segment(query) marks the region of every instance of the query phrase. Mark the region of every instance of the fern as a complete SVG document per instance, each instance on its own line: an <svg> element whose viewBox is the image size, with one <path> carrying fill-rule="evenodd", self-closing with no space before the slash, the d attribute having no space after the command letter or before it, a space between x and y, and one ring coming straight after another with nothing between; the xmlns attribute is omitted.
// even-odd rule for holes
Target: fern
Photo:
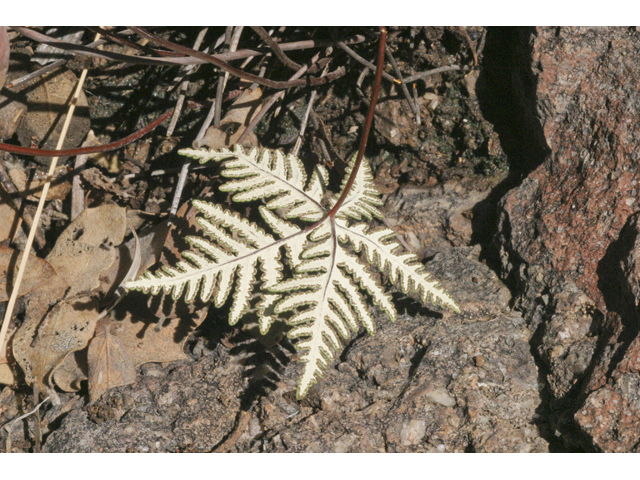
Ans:
<svg viewBox="0 0 640 480"><path fill-rule="evenodd" d="M147 272L138 279L127 283L127 288L156 294L163 291L176 299L184 294L186 302L192 302L198 294L203 301L213 300L215 306L224 304L235 286L229 321L233 324L250 311L258 314L260 329L264 335L275 320L286 321L292 328L288 334L296 343L304 366L296 395L303 398L333 360L344 342L363 326L373 336L375 327L368 305L369 298L394 321L397 315L390 294L380 285L369 266L375 267L403 292L417 296L423 301L460 311L453 299L428 275L414 254L402 252L392 229L368 227L365 223L381 216L378 208L381 204L368 163L364 161L345 200L334 215L326 215L339 199L338 194L325 191L328 175L324 168L318 166L309 180L301 161L297 157L276 151L254 149L247 153L238 145L231 150L210 151L186 149L179 152L203 163L213 160L224 163L221 175L229 179L219 189L231 193L233 202L264 201L258 210L273 235L237 214L209 202L194 200L193 204L201 215L196 219L208 238L194 236L186 237L193 249L182 254L184 259L173 267L164 267L155 273ZM283 275L284 264L292 274L286 279ZM344 178L351 174L351 165Z"/></svg>

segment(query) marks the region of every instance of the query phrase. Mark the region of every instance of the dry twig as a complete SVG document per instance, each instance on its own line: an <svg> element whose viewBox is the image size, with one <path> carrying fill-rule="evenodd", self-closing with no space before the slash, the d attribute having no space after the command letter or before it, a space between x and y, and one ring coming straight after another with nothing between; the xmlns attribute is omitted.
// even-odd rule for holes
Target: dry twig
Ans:
<svg viewBox="0 0 640 480"><path fill-rule="evenodd" d="M271 37L263 27L257 26L253 26L251 27L258 36L272 49L275 56L284 64L288 67L296 71L303 67L299 64L290 59L283 51L280 47Z"/></svg>
<svg viewBox="0 0 640 480"><path fill-rule="evenodd" d="M241 145L243 141L272 106L279 100L284 97L285 91L280 91L270 97L260 110L245 129L240 137L236 142ZM294 81L305 73L311 65L317 62L320 54L319 53L314 56L309 64L304 66L290 78L290 81Z"/></svg>
<svg viewBox="0 0 640 480"><path fill-rule="evenodd" d="M465 27L463 26L458 27L460 28L467 44L472 54L474 66L478 66L478 56L476 52L476 50L470 37Z"/></svg>
<svg viewBox="0 0 640 480"><path fill-rule="evenodd" d="M3 427L7 430L6 449L6 453L11 453L11 433L15 425L20 421L26 418L39 411L42 405L48 401L49 401L50 397L48 395L44 400L39 403L30 411L18 417L13 420L6 423Z"/></svg>
<svg viewBox="0 0 640 480"><path fill-rule="evenodd" d="M172 135L183 106L189 84L189 79L184 79L180 85L180 92L178 96L177 103L166 134L169 138ZM194 43L194 49L199 49L204 38L209 28L203 28L199 33ZM195 66L191 65L186 67L186 78L194 70Z"/></svg>
<svg viewBox="0 0 640 480"><path fill-rule="evenodd" d="M359 55L353 50L347 46L345 42L341 41L337 41L337 46L339 47L346 53L358 62L367 67L370 71L375 72L377 68L373 64L365 59ZM383 72L382 77L387 80L398 84L398 80L393 77L385 72Z"/></svg>
<svg viewBox="0 0 640 480"><path fill-rule="evenodd" d="M457 65L446 66L440 67L423 72L404 78L403 83L411 83L424 78L434 75L451 71L456 71L461 70L461 67Z"/></svg>
<svg viewBox="0 0 640 480"><path fill-rule="evenodd" d="M63 42L25 27L11 27L17 31L35 41L48 44L60 49L67 50L75 54L84 55L127 63L154 65L183 65L212 63L211 61L191 56L169 57L159 58L128 55L99 50L86 46ZM278 44L283 51L289 51L328 47L336 43L332 41L305 40L283 44ZM240 51L218 54L213 57L224 62L255 56L265 55L264 51L249 49L244 49ZM361 35L357 35L344 40L344 44L353 44L365 42L366 38Z"/></svg>
<svg viewBox="0 0 640 480"><path fill-rule="evenodd" d="M306 129L315 99L317 95L317 90L312 90L305 113L302 122L300 129L297 140L291 153L296 157L301 146ZM324 73L322 74L326 73L326 67Z"/></svg>
<svg viewBox="0 0 640 480"><path fill-rule="evenodd" d="M224 92L230 73L225 71L225 74L219 77L216 94L215 109L213 124L216 127L220 126L222 103ZM234 31L232 26L227 28L226 36L228 36L227 42L230 51L235 51L239 42L243 27L239 26Z"/></svg>
<svg viewBox="0 0 640 480"><path fill-rule="evenodd" d="M7 333L24 273L25 273L30 251L32 247L37 228L30 229L25 248L10 298L7 305L4 319L0 333L0 345L4 345L4 340ZM84 69L79 79L67 113L57 145L57 151L62 148L78 99L88 72L88 70ZM33 221L34 226L38 225L47 197L52 178L53 177L59 156L54 156L51 161L48 173L43 188Z"/></svg>
<svg viewBox="0 0 640 480"><path fill-rule="evenodd" d="M400 87L407 101L412 112L416 117L416 121L418 125L420 125L419 108L418 110L417 103L415 104L407 88L405 83L403 83L403 76L394 58L389 49L386 49L386 56L388 60L392 66L396 75L401 83Z"/></svg>
<svg viewBox="0 0 640 480"><path fill-rule="evenodd" d="M129 27L141 36L148 39L153 42L168 49L203 60L228 72L233 75L251 82L254 82L264 86L276 89L285 89L296 86L313 85L322 85L341 77L346 73L345 67L341 67L323 77L300 79L299 78L283 82L265 79L253 74L242 71L215 57L166 40L154 35L139 27Z"/></svg>

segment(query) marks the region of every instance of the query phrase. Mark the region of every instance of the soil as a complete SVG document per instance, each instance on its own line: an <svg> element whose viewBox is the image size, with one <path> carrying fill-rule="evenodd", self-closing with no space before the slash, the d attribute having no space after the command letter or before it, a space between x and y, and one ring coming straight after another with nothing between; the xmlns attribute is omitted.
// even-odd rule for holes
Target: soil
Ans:
<svg viewBox="0 0 640 480"><path fill-rule="evenodd" d="M534 241L542 237L531 227L543 213L527 211L541 205L540 166L547 162L545 181L552 185L556 162L563 162L555 140L574 127L571 118L558 121L560 98L571 104L570 86L558 92L556 79L580 38L612 38L624 48L637 45L622 28L603 31L514 28L403 27L390 29L388 46L403 76L453 64L461 68L428 76L408 86L419 109L419 121L398 85L385 79L367 152L383 202L384 221L460 305L461 314L426 306L394 290L399 317L394 324L377 312L376 335L357 334L306 397L296 401L295 390L300 368L294 346L285 338L262 338L251 325L229 326L223 309L209 308L207 317L186 342L183 360L143 364L137 368L134 383L110 389L95 400L83 381L78 392L57 392L58 399L41 407L42 452L469 452L632 451L639 445L637 391L637 338L623 320L618 327L600 296L592 271L555 264ZM209 68L204 65L191 74L187 97L208 107L182 113L172 137L163 137L166 125L137 142L91 163L81 172L87 208L111 202L137 212L142 227L161 221L169 210L183 159L175 152L192 144L217 90ZM311 93L315 89L314 117L309 123L298 154L310 169L316 162L330 166L331 182L340 180L347 159L356 152L366 109L373 76L361 74L365 68L335 46L329 70L345 65L346 75L324 86L294 88L258 123L254 137L261 147L293 149ZM123 138L175 104L181 69L74 59L63 68L67 76L90 64L85 92L90 126L100 142ZM616 277L635 308L637 220L620 219L623 273ZM377 47L373 29L287 29L280 33L282 42L365 34L368 40L350 47L372 61ZM6 424L34 407L33 391L24 384L0 387L0 424ZM37 253L44 258L69 222L70 195L47 204L43 224L46 243ZM182 198L226 198L215 191L216 169L191 171ZM18 36L13 39L8 82L33 69L28 62L37 44ZM35 451L33 415L11 430L11 451ZM192 45L199 28L164 28L157 32L181 45ZM23 156L4 154L3 160L27 171L44 168ZM285 79L293 73L273 59L267 70L268 78ZM255 46L259 39L249 30L243 33L240 49ZM21 100L29 109L24 88L9 90L12 105ZM574 219L565 217L552 226L574 232ZM289 52L294 62L307 62L312 52ZM225 92L247 87L231 76ZM224 33L224 29L210 29L205 45ZM541 123L540 110L544 105L556 108ZM606 51L606 45L588 45L582 54L591 59L589 48ZM175 247L168 242L163 258L175 258ZM233 98L223 103L222 117L232 111ZM14 144L27 135L22 132L4 138ZM606 345L620 345L617 364L610 361L616 354ZM149 329L159 322L150 306ZM7 445L7 429L0 430L0 445ZM571 69L581 71L581 62L573 61ZM388 61L385 72L396 76ZM176 173L155 175L160 169ZM17 234L14 246L25 240Z"/></svg>

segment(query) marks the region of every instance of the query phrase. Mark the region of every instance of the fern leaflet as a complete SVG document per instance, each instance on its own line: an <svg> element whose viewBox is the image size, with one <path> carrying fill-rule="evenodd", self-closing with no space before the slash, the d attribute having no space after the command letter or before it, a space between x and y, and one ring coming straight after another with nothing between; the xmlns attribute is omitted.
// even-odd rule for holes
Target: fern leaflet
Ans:
<svg viewBox="0 0 640 480"><path fill-rule="evenodd" d="M247 153L238 145L231 150L210 151L186 149L179 153L198 159L203 163L213 160L224 162L221 175L230 179L219 188L231 193L233 202L264 201L259 209L263 220L276 237L244 218L215 204L197 200L192 202L201 214L197 221L208 237L186 237L194 249L183 253L183 260L173 267L164 267L155 273L147 272L138 279L127 283L127 288L156 294L163 291L178 299L186 290L185 300L191 303L199 293L203 302L212 299L216 307L223 304L235 286L229 322L234 324L251 309L251 298L259 298L255 304L262 333L266 333L275 320L286 321L292 328L287 335L294 339L304 365L297 392L298 399L305 396L312 385L316 383L341 349L341 345L362 327L374 335L375 327L368 305L369 298L394 321L397 314L390 295L376 279L371 266L386 274L390 282L403 292L417 296L420 300L459 311L455 301L428 275L415 255L402 252L392 229L369 227L363 222L382 217L378 209L381 204L368 163L363 161L348 196L334 215L326 215L339 198L337 193L330 194L323 206L328 173L321 167L308 179L301 161L296 157L277 151L254 149ZM292 274L288 279L283 277L284 263ZM306 228L302 222L314 223ZM360 258L363 252L367 263ZM287 253L282 259L281 249Z"/></svg>

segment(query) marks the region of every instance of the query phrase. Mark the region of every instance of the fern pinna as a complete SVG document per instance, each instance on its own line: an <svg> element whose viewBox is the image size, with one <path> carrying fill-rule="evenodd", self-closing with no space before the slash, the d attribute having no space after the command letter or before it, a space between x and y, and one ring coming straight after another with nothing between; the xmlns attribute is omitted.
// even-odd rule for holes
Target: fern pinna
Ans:
<svg viewBox="0 0 640 480"><path fill-rule="evenodd" d="M259 208L262 218L273 234L268 233L254 223L216 204L198 200L192 202L201 215L196 219L208 238L191 236L186 239L194 249L181 253L184 259L172 267L164 267L155 273L147 272L138 279L127 283L127 288L156 294L163 291L176 299L184 294L186 303L193 301L197 295L205 302L211 300L218 307L224 303L235 285L229 320L233 325L249 311L256 312L262 334L266 333L275 320L282 320L290 325L289 337L295 339L304 367L297 391L298 398L305 396L312 385L316 383L345 341L363 326L372 335L375 328L367 303L367 296L394 321L397 315L390 294L385 291L368 267L373 265L403 292L418 296L423 303L429 302L459 311L455 302L425 271L415 255L402 251L392 230L385 228L370 228L364 223L381 217L379 194L373 185L370 166L363 162L345 199L334 214L327 215L339 198L338 194L325 191L328 175L324 168L318 166L309 180L301 161L297 157L277 151L254 149L247 153L238 145L229 150L213 151L186 149L179 152L205 163L211 160L225 162L221 175L229 180L219 188L232 194L233 202L264 201ZM343 190L351 171L350 165L342 185ZM283 276L285 262L290 276Z"/></svg>

